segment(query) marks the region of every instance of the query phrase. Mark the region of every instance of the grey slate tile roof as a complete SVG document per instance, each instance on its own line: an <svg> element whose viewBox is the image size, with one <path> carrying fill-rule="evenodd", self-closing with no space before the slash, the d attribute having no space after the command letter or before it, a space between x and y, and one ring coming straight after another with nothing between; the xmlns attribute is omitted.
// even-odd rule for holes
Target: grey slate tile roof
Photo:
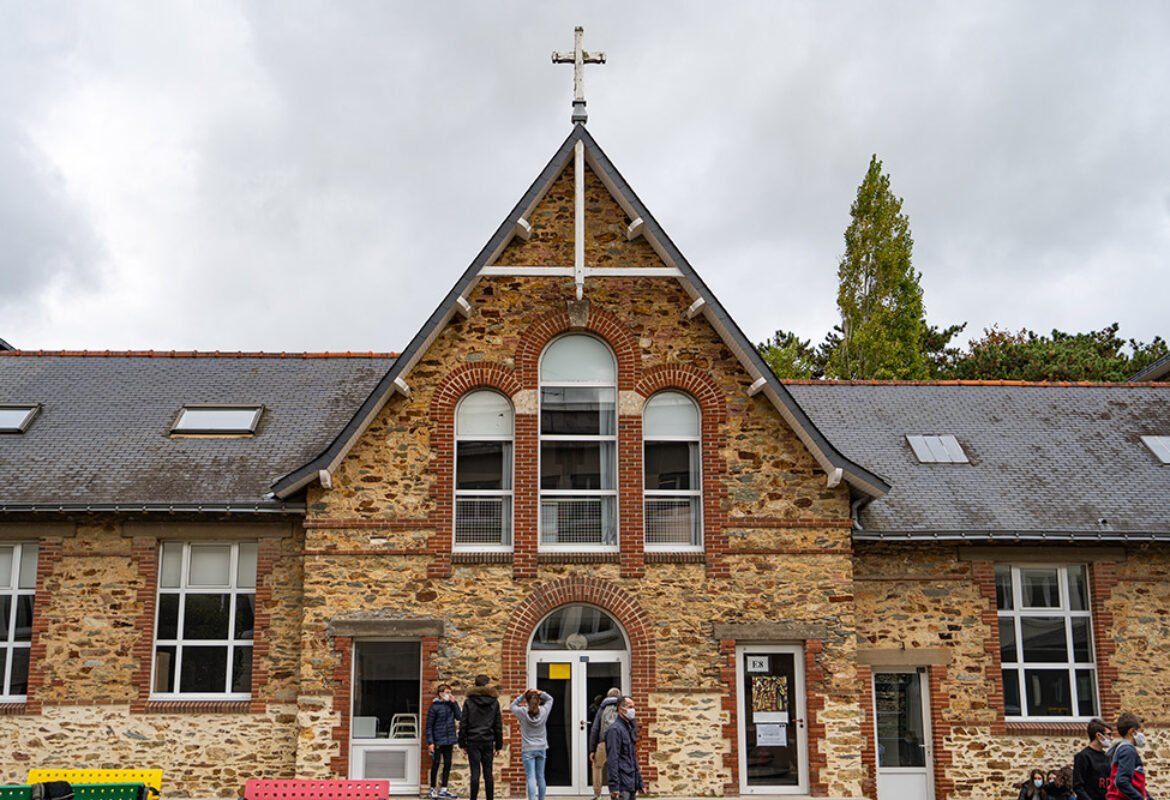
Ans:
<svg viewBox="0 0 1170 800"><path fill-rule="evenodd" d="M38 504L136 505L143 504L280 506L265 499L272 481L325 450L393 362L387 355L270 357L253 354L218 356L43 355L7 353L0 357L0 402L40 402L44 407L23 435L0 435L0 508ZM266 407L253 438L170 438L168 431L182 403L260 403Z"/></svg>
<svg viewBox="0 0 1170 800"><path fill-rule="evenodd" d="M1132 382L1138 382L1161 381L1170 379L1170 355L1166 355L1156 361L1132 376L1128 380Z"/></svg>
<svg viewBox="0 0 1170 800"><path fill-rule="evenodd" d="M1170 536L1170 466L1162 465L1140 440L1141 435L1170 435L1170 386L1098 385L1009 385L792 383L787 387L817 425L845 455L881 475L893 485L889 493L861 508L859 539L876 534L886 538L969 535L963 538L1073 538L1085 540ZM905 438L906 434L954 434L970 458L971 464L919 464Z"/></svg>

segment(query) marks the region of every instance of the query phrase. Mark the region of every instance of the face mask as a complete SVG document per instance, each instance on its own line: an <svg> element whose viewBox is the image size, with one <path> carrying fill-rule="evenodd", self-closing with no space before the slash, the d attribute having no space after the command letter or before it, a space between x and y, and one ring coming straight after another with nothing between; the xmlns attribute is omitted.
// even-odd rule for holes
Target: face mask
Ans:
<svg viewBox="0 0 1170 800"><path fill-rule="evenodd" d="M636 709L631 707L625 709L625 714L627 718L631 720L635 719L635 715Z"/></svg>
<svg viewBox="0 0 1170 800"><path fill-rule="evenodd" d="M1040 779L1035 779L1034 778L1033 783L1036 788L1039 788L1043 786L1043 781Z"/></svg>
<svg viewBox="0 0 1170 800"><path fill-rule="evenodd" d="M1102 735L1099 739L1101 745L1105 750L1111 747L1113 743L1112 739L1109 738Z"/></svg>
<svg viewBox="0 0 1170 800"><path fill-rule="evenodd" d="M1146 747L1146 738L1143 732L1138 732L1135 736L1134 743L1137 747L1142 748Z"/></svg>

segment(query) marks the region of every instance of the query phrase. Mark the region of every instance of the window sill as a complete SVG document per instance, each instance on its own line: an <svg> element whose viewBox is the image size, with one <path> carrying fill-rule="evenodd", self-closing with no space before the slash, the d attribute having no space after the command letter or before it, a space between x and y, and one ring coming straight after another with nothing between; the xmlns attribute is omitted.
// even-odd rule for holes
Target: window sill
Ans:
<svg viewBox="0 0 1170 800"><path fill-rule="evenodd" d="M538 564L586 564L609 563L616 564L620 563L620 552L579 552L566 551L562 552L542 552L537 555Z"/></svg>
<svg viewBox="0 0 1170 800"><path fill-rule="evenodd" d="M700 564L705 563L706 559L705 553L701 551L645 551L644 556L644 562L650 564Z"/></svg>
<svg viewBox="0 0 1170 800"><path fill-rule="evenodd" d="M1063 736L1074 735L1084 738L1087 723L1089 718L1084 721L1050 722L1032 721L1005 721L1005 731L1010 734L1021 735L1046 735Z"/></svg>
<svg viewBox="0 0 1170 800"><path fill-rule="evenodd" d="M17 716L27 714L27 701L0 701L0 716Z"/></svg>
<svg viewBox="0 0 1170 800"><path fill-rule="evenodd" d="M198 713L240 714L251 713L251 700L153 700L147 702L145 706L145 713L171 714Z"/></svg>
<svg viewBox="0 0 1170 800"><path fill-rule="evenodd" d="M457 551L452 552L451 560L453 564L510 564L513 560L513 554L509 551Z"/></svg>

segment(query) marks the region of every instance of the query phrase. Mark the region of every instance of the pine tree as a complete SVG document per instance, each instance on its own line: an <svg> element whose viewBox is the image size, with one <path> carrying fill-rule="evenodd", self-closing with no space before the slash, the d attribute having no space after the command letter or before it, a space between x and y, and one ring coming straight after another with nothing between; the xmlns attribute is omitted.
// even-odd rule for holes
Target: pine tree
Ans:
<svg viewBox="0 0 1170 800"><path fill-rule="evenodd" d="M920 274L915 271L911 262L912 240L907 216L901 212L902 200L891 193L888 175L882 174L882 162L874 155L851 209L852 221L845 233L846 251L839 264L838 304L842 319L842 336L828 363L827 375L848 379L926 379L929 375L929 365L923 351L927 335Z"/></svg>

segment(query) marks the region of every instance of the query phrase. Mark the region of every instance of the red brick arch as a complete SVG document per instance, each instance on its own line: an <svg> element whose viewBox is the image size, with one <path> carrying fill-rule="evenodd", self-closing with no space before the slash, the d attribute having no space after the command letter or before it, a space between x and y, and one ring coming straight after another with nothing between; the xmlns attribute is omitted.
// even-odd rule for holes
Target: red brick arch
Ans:
<svg viewBox="0 0 1170 800"><path fill-rule="evenodd" d="M573 575L544 584L529 595L517 606L510 619L502 640L502 684L510 700L526 688L528 645L538 623L556 608L569 604L593 605L611 614L625 630L630 645L631 692L640 709L639 719L646 719L642 732L648 731L655 718L654 709L649 706L649 693L653 691L656 674L655 638L651 620L635 597L609 581L587 576ZM513 791L524 786L519 727L514 725L511 730L511 759L503 768L503 778L512 785ZM657 770L648 760L657 742L643 732L638 741L639 759L647 782L657 777Z"/></svg>
<svg viewBox="0 0 1170 800"><path fill-rule="evenodd" d="M620 320L611 313L594 305L589 305L583 328L572 324L568 310L553 311L538 318L521 334L516 351L516 365L522 384L527 388L536 388L539 382L538 367L540 356L548 342L560 334L572 331L588 331L603 339L612 348L617 360L619 390L631 390L640 373L641 356L637 340Z"/></svg>
<svg viewBox="0 0 1170 800"><path fill-rule="evenodd" d="M707 372L689 365L676 364L654 367L646 370L636 384L635 390L647 399L656 392L668 389L677 389L692 396L700 405L704 421L720 424L726 420L727 412L723 396L717 385Z"/></svg>

